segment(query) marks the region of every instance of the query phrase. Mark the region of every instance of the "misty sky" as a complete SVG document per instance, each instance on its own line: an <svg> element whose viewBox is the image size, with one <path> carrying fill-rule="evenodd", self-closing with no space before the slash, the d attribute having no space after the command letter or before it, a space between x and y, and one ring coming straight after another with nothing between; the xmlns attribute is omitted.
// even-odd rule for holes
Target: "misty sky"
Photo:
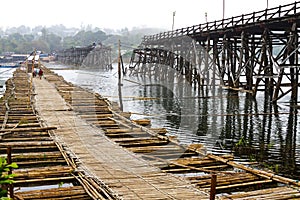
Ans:
<svg viewBox="0 0 300 200"><path fill-rule="evenodd" d="M79 27L90 24L94 27L104 28L119 29L126 27L130 28L138 26L154 27L163 28L171 30L172 24L173 12L176 11L174 29L200 24L205 22L205 13L207 13L208 21L212 21L222 19L223 13L223 0L131 0L63 0L54 0L42 1L33 0L29 1L21 0L1 0L0 27L4 28L9 27L24 25L32 27L39 25L48 26L62 24L68 27ZM225 18L262 10L267 7L267 0L225 0ZM295 0L268 0L269 8L296 2Z"/></svg>

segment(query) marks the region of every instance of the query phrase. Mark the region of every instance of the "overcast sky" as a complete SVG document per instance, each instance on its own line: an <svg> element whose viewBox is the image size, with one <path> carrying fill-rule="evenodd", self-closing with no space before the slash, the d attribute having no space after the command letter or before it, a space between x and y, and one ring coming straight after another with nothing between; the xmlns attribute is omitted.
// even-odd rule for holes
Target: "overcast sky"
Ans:
<svg viewBox="0 0 300 200"><path fill-rule="evenodd" d="M223 0L105 0L34 0L29 1L21 0L1 0L0 27L4 28L9 27L24 25L33 27L39 25L48 26L62 24L68 27L78 27L90 24L94 27L104 28L119 29L126 27L130 28L140 26L164 28L171 30L172 24L173 12L176 11L174 27L176 29L206 22L205 15L206 12L208 21L212 21L222 19L223 11ZM262 10L267 7L267 0L225 0L225 18ZM268 0L269 8L296 2L294 0Z"/></svg>

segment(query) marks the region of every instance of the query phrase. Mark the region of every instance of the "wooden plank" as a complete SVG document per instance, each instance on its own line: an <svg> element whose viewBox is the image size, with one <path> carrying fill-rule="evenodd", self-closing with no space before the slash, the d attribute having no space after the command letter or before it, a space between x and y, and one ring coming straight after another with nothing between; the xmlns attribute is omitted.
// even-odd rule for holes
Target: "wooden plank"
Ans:
<svg viewBox="0 0 300 200"><path fill-rule="evenodd" d="M35 190L34 192L30 191L24 192L16 192L15 194L19 200L20 198L25 199L42 199L55 198L53 199L60 198L64 198L68 197L71 199L75 198L73 197L78 197L79 194L81 194L83 198L86 198L87 195L82 186L75 186L71 187L66 187L56 188L44 190Z"/></svg>
<svg viewBox="0 0 300 200"><path fill-rule="evenodd" d="M28 127L26 128L20 128L4 129L0 129L0 134L2 135L6 132L18 132L33 131L45 131L54 130L58 128L56 127Z"/></svg>
<svg viewBox="0 0 300 200"><path fill-rule="evenodd" d="M41 141L31 142L25 141L27 142L10 142L0 143L0 147L19 147L36 146L44 146L55 145L55 142L51 141Z"/></svg>
<svg viewBox="0 0 300 200"><path fill-rule="evenodd" d="M75 181L75 177L73 176L70 176L66 177L60 177L48 178L38 179L40 178L34 179L30 179L18 180L14 181L14 185L19 186L22 184L26 185L27 184L35 184L40 183L55 182L59 183L62 182L66 183L69 182L67 183L74 181Z"/></svg>

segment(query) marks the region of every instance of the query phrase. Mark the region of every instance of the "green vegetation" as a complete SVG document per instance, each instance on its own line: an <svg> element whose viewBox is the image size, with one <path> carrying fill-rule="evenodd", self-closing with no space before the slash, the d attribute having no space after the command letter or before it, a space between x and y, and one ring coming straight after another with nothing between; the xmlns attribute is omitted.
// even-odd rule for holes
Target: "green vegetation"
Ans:
<svg viewBox="0 0 300 200"><path fill-rule="evenodd" d="M47 27L39 26L34 28L30 28L25 26L15 27L4 30L0 29L0 54L4 54L5 52L26 53L31 53L35 49L39 50L46 53L53 53L63 49L79 46L87 46L93 43L101 43L112 48L114 53L117 52L118 40L121 40L122 44L122 50L127 51L131 50L139 45L143 36L158 33L165 30L150 28L133 28L131 31L126 28L119 30L115 30L94 28L90 25L80 28L67 28L62 25L54 25L56 26Z"/></svg>
<svg viewBox="0 0 300 200"><path fill-rule="evenodd" d="M263 155L260 159L259 155L260 155L258 151L256 151L254 147L252 147L246 139L242 136L235 145L234 150L240 155L247 155L250 162L255 162L255 161L259 162L261 167L272 171L275 173L279 173L281 168L279 164L269 163L263 158ZM267 146L268 149L272 148L275 144L274 142L270 142Z"/></svg>
<svg viewBox="0 0 300 200"><path fill-rule="evenodd" d="M12 169L18 168L18 165L15 163L8 164L6 159L2 157L0 157L0 186L1 184L0 191L0 200L8 200L11 198L7 198L7 191L6 187L8 184L12 184L14 181L13 182L13 177L15 177L15 174L8 174L11 168Z"/></svg>
<svg viewBox="0 0 300 200"><path fill-rule="evenodd" d="M252 162L256 161L257 157L256 159L257 153L255 149L255 148L250 145L249 141L242 136L235 145L233 149L239 154L242 155L247 155L249 159L250 162Z"/></svg>
<svg viewBox="0 0 300 200"><path fill-rule="evenodd" d="M58 188L61 188L63 186L64 182L60 182L58 185Z"/></svg>
<svg viewBox="0 0 300 200"><path fill-rule="evenodd" d="M237 147L245 147L249 146L248 143L247 139L246 141L245 138L242 136L239 140L235 145Z"/></svg>

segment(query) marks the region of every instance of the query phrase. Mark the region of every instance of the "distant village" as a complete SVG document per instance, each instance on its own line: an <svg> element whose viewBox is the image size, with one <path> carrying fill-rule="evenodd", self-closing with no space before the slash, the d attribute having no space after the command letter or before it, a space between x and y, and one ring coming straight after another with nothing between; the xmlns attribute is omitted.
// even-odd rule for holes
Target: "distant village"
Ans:
<svg viewBox="0 0 300 200"><path fill-rule="evenodd" d="M0 68L7 68L18 67L27 60L34 54L35 54L36 59L37 59L44 62L49 62L55 60L55 55L44 53L41 51L35 51L37 52L33 52L30 54L17 54L13 52L6 52L1 55L0 56Z"/></svg>

